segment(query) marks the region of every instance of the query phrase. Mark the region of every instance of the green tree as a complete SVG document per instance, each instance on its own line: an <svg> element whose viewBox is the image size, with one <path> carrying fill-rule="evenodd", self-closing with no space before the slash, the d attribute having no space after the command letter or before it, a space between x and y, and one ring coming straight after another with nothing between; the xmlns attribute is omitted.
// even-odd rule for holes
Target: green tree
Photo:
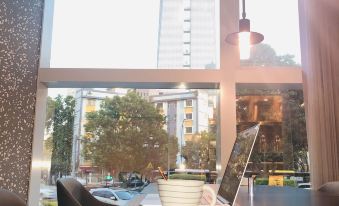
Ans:
<svg viewBox="0 0 339 206"><path fill-rule="evenodd" d="M270 45L261 43L261 44L256 45L251 48L250 58L247 60L241 60L243 65L258 66L297 66L297 64L294 59L294 55L289 54L278 56L275 51Z"/></svg>
<svg viewBox="0 0 339 206"><path fill-rule="evenodd" d="M47 99L46 117L45 121L45 123L46 121L45 126L48 133L52 127L53 123L53 119L55 110L55 101L52 97L48 96Z"/></svg>
<svg viewBox="0 0 339 206"><path fill-rule="evenodd" d="M131 91L126 95L122 97L116 96L112 98L106 98L101 105L100 110L93 112L87 114L87 122L85 126L87 141L84 142L84 149L83 154L86 159L91 161L94 165L99 166L105 170L110 171L114 170L117 174L122 171L127 172L131 172L135 171L144 174L150 169L155 169L159 166L163 168L167 168L168 147L169 149L170 161L172 166L175 165L175 160L178 149L177 141L177 137L169 137L167 133L163 128L165 119L153 105L139 96L135 92Z"/></svg>
<svg viewBox="0 0 339 206"><path fill-rule="evenodd" d="M60 95L55 98L55 106L53 119L52 124L53 124L52 135L52 145L51 170L50 172L51 176L64 175L68 175L71 170L71 163L72 141L73 134L74 112L75 101L72 96L68 96L64 98Z"/></svg>
<svg viewBox="0 0 339 206"><path fill-rule="evenodd" d="M193 134L192 141L187 141L185 146L183 148L183 156L185 157L186 163L186 167L192 169L208 169L211 171L215 171L216 169L216 160L215 156L216 148L216 134L211 132L207 132L205 131L200 134L198 133L194 135Z"/></svg>

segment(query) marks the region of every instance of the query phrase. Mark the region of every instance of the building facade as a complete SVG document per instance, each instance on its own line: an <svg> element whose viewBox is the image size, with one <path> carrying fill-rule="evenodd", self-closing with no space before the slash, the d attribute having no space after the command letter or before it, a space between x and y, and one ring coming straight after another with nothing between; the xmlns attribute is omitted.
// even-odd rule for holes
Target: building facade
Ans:
<svg viewBox="0 0 339 206"><path fill-rule="evenodd" d="M160 7L159 29L158 36L158 43L157 66L159 68L205 68L214 69L218 63L217 55L218 42L216 41L217 37L216 24L218 18L217 11L217 2L213 0L161 0Z"/></svg>

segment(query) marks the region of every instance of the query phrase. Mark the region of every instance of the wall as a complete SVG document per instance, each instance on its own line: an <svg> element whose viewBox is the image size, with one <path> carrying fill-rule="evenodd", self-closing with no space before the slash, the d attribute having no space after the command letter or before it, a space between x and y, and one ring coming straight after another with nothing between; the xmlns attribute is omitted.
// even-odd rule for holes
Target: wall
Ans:
<svg viewBox="0 0 339 206"><path fill-rule="evenodd" d="M23 198L27 200L29 183L34 120L37 76L39 64L40 44L41 31L43 8L43 0L2 0L0 3L0 98L0 188L7 189L13 191Z"/></svg>

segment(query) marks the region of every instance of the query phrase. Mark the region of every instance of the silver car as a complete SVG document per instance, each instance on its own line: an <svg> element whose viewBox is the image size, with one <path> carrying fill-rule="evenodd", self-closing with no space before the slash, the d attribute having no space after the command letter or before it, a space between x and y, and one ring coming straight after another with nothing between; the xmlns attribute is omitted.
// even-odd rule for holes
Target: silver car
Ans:
<svg viewBox="0 0 339 206"><path fill-rule="evenodd" d="M132 198L133 196L126 190L122 189L102 188L95 188L97 189L92 189L89 191L94 197L100 201L104 202L108 204L115 205L123 206L127 204Z"/></svg>

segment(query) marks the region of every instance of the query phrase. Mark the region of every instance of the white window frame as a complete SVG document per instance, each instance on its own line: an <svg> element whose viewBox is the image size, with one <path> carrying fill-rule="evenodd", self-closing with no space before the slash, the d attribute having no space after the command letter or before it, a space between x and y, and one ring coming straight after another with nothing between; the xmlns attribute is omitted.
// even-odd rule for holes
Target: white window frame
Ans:
<svg viewBox="0 0 339 206"><path fill-rule="evenodd" d="M192 134L193 132L193 127L192 126L188 126L188 127L185 127L185 134ZM191 132L187 132L187 129L190 128L191 128Z"/></svg>
<svg viewBox="0 0 339 206"><path fill-rule="evenodd" d="M193 113L186 113L185 115L185 119L188 120L193 120ZM188 118L187 115L190 115L191 117L192 118Z"/></svg>
<svg viewBox="0 0 339 206"><path fill-rule="evenodd" d="M99 87L108 88L113 87L144 88L179 88L184 82L188 88L213 89L219 89L219 120L220 124L219 133L220 139L218 139L217 158L217 171L223 171L226 164L235 140L236 134L236 84L248 84L281 85L285 84L292 85L302 85L302 75L301 68L285 68L281 67L272 69L268 67L240 67L239 55L237 47L231 46L224 41L227 34L238 30L239 8L238 1L226 0L220 0L220 68L213 70L189 69L150 69L146 68L138 69L132 69L110 68L103 69L95 68L88 69L74 68L50 68L50 62L54 0L45 1L45 10L43 24L43 30L41 50L40 67L38 75L35 123L34 132L31 171L28 202L29 206L38 206L39 198L40 180L41 168L43 164L42 157L47 92L48 88L57 88L61 87L70 88ZM219 145L223 145L222 149Z"/></svg>
<svg viewBox="0 0 339 206"><path fill-rule="evenodd" d="M193 107L193 99L188 99L186 100L185 101L185 107ZM187 102L188 101L192 102L191 103L191 105L188 105Z"/></svg>

